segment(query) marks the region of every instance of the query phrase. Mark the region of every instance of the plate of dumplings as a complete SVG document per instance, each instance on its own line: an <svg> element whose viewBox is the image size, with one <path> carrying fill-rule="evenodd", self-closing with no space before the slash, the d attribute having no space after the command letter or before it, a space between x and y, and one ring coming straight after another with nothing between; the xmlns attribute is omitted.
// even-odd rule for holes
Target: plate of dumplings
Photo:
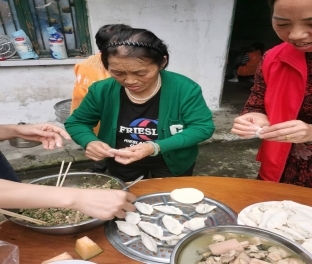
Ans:
<svg viewBox="0 0 312 264"><path fill-rule="evenodd" d="M294 242L296 242L306 249L312 254L312 207L291 201L285 200L283 201L271 201L253 204L243 209L238 215L237 224L261 228L272 232L287 238Z"/></svg>
<svg viewBox="0 0 312 264"><path fill-rule="evenodd" d="M136 212L127 212L125 219L112 220L105 223L105 234L110 243L121 253L131 258L141 262L154 264L159 263L170 263L170 257L173 249L180 239L189 233L198 229L211 226L236 224L237 220L237 214L230 208L224 204L204 196L200 202L193 204L188 204L180 203L173 199L169 193L156 193L139 197L134 204L136 207Z"/></svg>

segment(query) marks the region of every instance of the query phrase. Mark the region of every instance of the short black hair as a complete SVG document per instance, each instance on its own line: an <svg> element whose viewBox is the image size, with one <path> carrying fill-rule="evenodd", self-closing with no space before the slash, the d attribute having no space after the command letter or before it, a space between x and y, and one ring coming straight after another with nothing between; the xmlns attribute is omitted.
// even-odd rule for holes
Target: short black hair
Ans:
<svg viewBox="0 0 312 264"><path fill-rule="evenodd" d="M99 50L100 50L108 44L112 36L116 34L118 32L123 29L131 28L130 26L123 24L108 24L103 26L97 31L97 32L95 36L96 44Z"/></svg>
<svg viewBox="0 0 312 264"><path fill-rule="evenodd" d="M110 45L101 50L102 58L102 63L107 70L109 65L108 61L108 57L111 56L121 55L120 52L119 46L123 46L123 56L126 56L140 58L145 58L149 59L163 69L167 67L169 63L169 54L167 45L153 33L147 29L132 28L121 30L112 37L110 41ZM165 55L167 59L167 63L163 66L164 60ZM127 42L129 44L121 44Z"/></svg>
<svg viewBox="0 0 312 264"><path fill-rule="evenodd" d="M270 8L272 13L273 13L274 9L274 5L276 1L277 0L268 0L268 4Z"/></svg>

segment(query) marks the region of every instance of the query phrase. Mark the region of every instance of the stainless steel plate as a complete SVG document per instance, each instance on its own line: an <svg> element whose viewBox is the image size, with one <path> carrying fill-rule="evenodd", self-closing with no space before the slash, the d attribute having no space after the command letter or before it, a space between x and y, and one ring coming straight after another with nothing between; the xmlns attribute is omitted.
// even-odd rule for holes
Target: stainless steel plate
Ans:
<svg viewBox="0 0 312 264"><path fill-rule="evenodd" d="M81 232L89 230L102 225L105 221L97 219L92 219L88 220L75 224L70 225L68 224L64 225L52 226L41 226L28 222L16 219L15 217L6 216L6 218L18 225L24 226L36 231L43 233L56 235L54 234L69 234ZM127 186L125 183L117 178L110 176L102 174L85 172L75 172L71 173L68 173L63 185L63 187L77 187L81 184L86 182L92 184L96 185L100 184L102 185L111 180L114 179L116 183L112 188L120 190ZM44 185L55 186L57 181L58 175L50 175L31 181L30 184L35 184ZM9 211L17 212L19 210L13 210L13 209Z"/></svg>
<svg viewBox="0 0 312 264"><path fill-rule="evenodd" d="M224 226L208 227L197 230L186 236L182 238L174 248L171 257L170 264L184 264L197 263L200 259L198 252L204 252L208 251L208 245L211 240L209 240L209 236L213 234L220 234L229 233L238 235L251 236L259 237L260 239L268 241L270 243L278 244L279 246L287 248L289 250L294 252L294 255L298 255L307 264L312 263L312 255L306 250L296 243L282 236L276 234L269 231L257 228L245 226L233 225L227 225L229 226Z"/></svg>
<svg viewBox="0 0 312 264"><path fill-rule="evenodd" d="M156 264L161 263L170 263L170 257L174 246L167 245L165 241L155 239L157 243L158 247L157 253L151 252L145 248L139 236L135 237L131 237L118 230L117 226L114 220L112 220L105 223L105 234L110 243L119 251L123 254L131 258L144 263ZM179 208L183 211L184 215L171 215L182 223L196 217L208 217L205 223L207 227L218 225L230 225L236 223L237 215L231 208L215 200L205 197L200 203L205 203L217 206L217 208L206 214L198 214L195 210L195 206L198 204L188 205L178 203L171 199L170 193L157 193L143 196L137 198L137 201L147 203L151 205L172 205ZM154 210L153 214L149 216L141 214L142 221L146 221L157 224L163 228L164 232L164 236L172 235L164 226L161 220L165 214ZM184 229L183 233L190 233L190 230Z"/></svg>

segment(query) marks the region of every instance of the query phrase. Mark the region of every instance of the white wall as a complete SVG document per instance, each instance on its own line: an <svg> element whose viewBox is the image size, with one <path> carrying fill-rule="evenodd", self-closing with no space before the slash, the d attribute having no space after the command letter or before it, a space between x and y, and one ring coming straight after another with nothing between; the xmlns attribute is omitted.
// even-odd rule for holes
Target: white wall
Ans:
<svg viewBox="0 0 312 264"><path fill-rule="evenodd" d="M128 24L134 27L141 27L149 29L168 44L170 51L170 63L168 69L185 75L198 82L202 87L205 98L212 111L218 109L223 82L223 74L231 27L232 13L235 0L113 0L87 0L88 5L92 40L99 27L105 24L120 23ZM73 65L61 66L46 66L0 67L0 102L1 123L17 123L21 121L32 123L40 122L55 121L55 116L53 107L55 103L71 97L71 93L74 82Z"/></svg>
<svg viewBox="0 0 312 264"><path fill-rule="evenodd" d="M140 27L149 29L162 39L169 45L170 53L170 63L167 69L173 71L183 74L198 82L202 87L204 96L208 105L212 109L218 109L223 82L223 74L230 35L233 9L235 0L126 0L88 0L89 12L91 24L91 33L94 35L98 28L105 24L118 23L124 23L134 27Z"/></svg>
<svg viewBox="0 0 312 264"><path fill-rule="evenodd" d="M75 79L73 71L73 65L67 66L40 66L18 67L0 67L0 118L2 124L9 123L17 123L22 121L28 123L51 122L55 121L56 118L53 106L60 101L71 97L72 90Z"/></svg>

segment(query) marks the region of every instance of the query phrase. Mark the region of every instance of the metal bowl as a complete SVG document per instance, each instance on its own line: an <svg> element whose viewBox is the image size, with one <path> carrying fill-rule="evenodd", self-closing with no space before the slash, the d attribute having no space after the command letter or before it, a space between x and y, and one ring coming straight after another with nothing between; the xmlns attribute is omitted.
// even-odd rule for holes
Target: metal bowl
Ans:
<svg viewBox="0 0 312 264"><path fill-rule="evenodd" d="M94 219L87 220L79 223L70 225L46 226L41 226L27 222L19 220L13 217L6 216L6 218L15 223L19 225L27 227L31 229L42 233L58 235L59 234L69 234L81 232L86 231L99 226L105 222L104 220ZM127 186L125 183L119 179L114 177L102 174L85 172L76 172L74 173L68 173L63 185L63 187L78 187L78 185L86 182L92 184L104 184L110 180L115 180L116 184L110 189L116 189L120 190ZM35 184L44 185L55 186L57 181L58 175L50 175L52 176L47 176L31 181L30 184ZM13 212L17 212L19 210L9 210Z"/></svg>
<svg viewBox="0 0 312 264"><path fill-rule="evenodd" d="M276 244L287 249L288 251L292 251L294 255L296 255L302 259L306 264L312 263L312 254L302 247L296 243L286 238L271 232L261 229L252 227L235 225L229 225L227 226L223 226L207 227L199 229L190 233L181 239L176 245L173 250L171 255L170 262L172 264L197 263L200 259L198 252L204 252L208 251L208 245L211 240L207 241L209 236L215 234L230 233L240 235L252 236L256 236L260 238L268 241L269 243Z"/></svg>
<svg viewBox="0 0 312 264"><path fill-rule="evenodd" d="M70 115L71 101L73 100L69 99L65 99L67 100L63 100L55 104L54 106L56 118L57 121L63 124L69 116Z"/></svg>

